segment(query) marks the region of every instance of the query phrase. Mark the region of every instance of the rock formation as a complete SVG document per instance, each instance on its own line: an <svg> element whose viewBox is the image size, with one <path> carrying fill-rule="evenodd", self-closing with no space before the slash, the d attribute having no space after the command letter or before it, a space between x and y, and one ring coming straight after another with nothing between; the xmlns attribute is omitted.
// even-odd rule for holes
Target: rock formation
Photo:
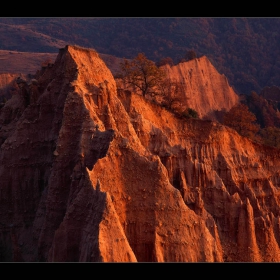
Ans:
<svg viewBox="0 0 280 280"><path fill-rule="evenodd" d="M22 74L14 74L6 73L4 74L0 74L0 103L4 98L8 99L12 96L11 95L17 91L16 83L16 79L19 77L26 79L26 75Z"/></svg>
<svg viewBox="0 0 280 280"><path fill-rule="evenodd" d="M227 111L239 102L239 97L228 83L226 76L218 72L206 56L201 56L203 57L193 59L187 62L183 62L173 66L166 64L164 68L169 78L175 81L182 83L184 89L184 94L183 98L185 99L187 105L198 112L201 118L206 117L206 118L216 120L215 111Z"/></svg>
<svg viewBox="0 0 280 280"><path fill-rule="evenodd" d="M256 144L239 135L235 131L216 122L208 120L192 119L187 120L178 118L170 112L139 95L126 91L117 91L116 84L111 72L97 53L93 50L70 45L60 50L54 64L41 71L34 80L19 83L20 91L11 98L0 111L0 134L1 138L0 165L0 260L11 262L210 262L254 262L259 261L280 262L279 200L280 168L280 154L279 150ZM230 103L225 104L224 109L234 103L234 97ZM217 108L212 99L212 109Z"/></svg>

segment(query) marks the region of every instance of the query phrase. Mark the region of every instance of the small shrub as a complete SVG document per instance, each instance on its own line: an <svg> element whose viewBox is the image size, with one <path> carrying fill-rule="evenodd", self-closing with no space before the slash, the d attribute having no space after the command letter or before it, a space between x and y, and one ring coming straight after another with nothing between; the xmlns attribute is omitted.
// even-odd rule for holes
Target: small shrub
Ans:
<svg viewBox="0 0 280 280"><path fill-rule="evenodd" d="M187 108L186 110L182 112L182 116L188 119L191 118L197 118L199 117L197 111L195 111L195 110L191 108Z"/></svg>

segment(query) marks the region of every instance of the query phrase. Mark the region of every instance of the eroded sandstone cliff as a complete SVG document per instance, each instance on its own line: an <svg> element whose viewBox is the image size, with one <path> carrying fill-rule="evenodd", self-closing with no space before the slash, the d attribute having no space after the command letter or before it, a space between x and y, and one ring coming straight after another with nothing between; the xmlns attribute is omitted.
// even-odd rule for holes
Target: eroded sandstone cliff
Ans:
<svg viewBox="0 0 280 280"><path fill-rule="evenodd" d="M83 262L225 262L280 261L279 248L280 237L279 226L279 187L280 155L279 150L255 144L232 130L215 122L192 119L186 120L177 118L170 112L136 94L125 91L117 91L115 81L110 71L95 51L74 46L67 46L60 50L55 63L42 71L30 83L19 83L20 91L11 98L0 111L0 134L2 138L0 153L0 261Z"/></svg>
<svg viewBox="0 0 280 280"><path fill-rule="evenodd" d="M167 64L163 67L169 78L182 84L184 90L182 98L189 107L197 111L200 117L215 120L217 119L215 112L224 110L227 111L238 103L239 99L238 95L234 91L232 87L228 83L226 76L218 72L206 56L201 56L203 57L193 59L189 61L180 63L173 66Z"/></svg>

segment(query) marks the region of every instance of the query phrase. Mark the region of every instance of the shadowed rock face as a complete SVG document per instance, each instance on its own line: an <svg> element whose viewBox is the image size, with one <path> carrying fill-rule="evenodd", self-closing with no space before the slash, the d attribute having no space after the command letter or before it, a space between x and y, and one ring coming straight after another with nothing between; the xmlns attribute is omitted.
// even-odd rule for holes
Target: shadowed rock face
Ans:
<svg viewBox="0 0 280 280"><path fill-rule="evenodd" d="M3 74L0 74L0 108L2 108L7 100L11 97L12 94L16 94L18 91L17 82L17 78L22 78L26 79L26 75L20 74L12 74L7 73Z"/></svg>
<svg viewBox="0 0 280 280"><path fill-rule="evenodd" d="M136 94L125 92L117 93L115 81L110 71L95 51L74 46L67 46L60 50L55 63L39 73L34 82L21 84L20 91L11 98L0 111L0 134L2 138L0 153L0 261L83 262L167 262L280 261L279 250L279 185L280 155L278 150L254 144L249 140L240 136L234 131L215 122L192 119L188 120L178 119L171 113Z"/></svg>

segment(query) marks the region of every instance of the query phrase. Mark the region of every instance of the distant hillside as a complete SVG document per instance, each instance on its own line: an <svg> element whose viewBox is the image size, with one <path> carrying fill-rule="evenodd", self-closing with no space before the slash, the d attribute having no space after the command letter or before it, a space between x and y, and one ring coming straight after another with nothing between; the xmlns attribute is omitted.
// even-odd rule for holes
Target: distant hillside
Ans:
<svg viewBox="0 0 280 280"><path fill-rule="evenodd" d="M14 74L18 73L29 74L35 74L37 70L39 70L44 63L49 62L54 62L58 54L58 49L56 53L46 53L26 52L10 51L4 50L0 50L0 74L5 73L10 73ZM106 64L113 74L116 74L119 70L119 66L122 59L111 55L104 54L100 54L100 55Z"/></svg>
<svg viewBox="0 0 280 280"><path fill-rule="evenodd" d="M14 51L0 50L0 73L18 73L31 74L35 74L37 70L39 70L43 62L48 61L46 60L54 61L57 55L57 53L38 53L22 52Z"/></svg>
<svg viewBox="0 0 280 280"><path fill-rule="evenodd" d="M48 52L57 52L58 48L64 47L68 42L55 38L51 35L47 35L43 33L37 32L36 28L32 28L27 25L14 25L1 23L1 21L5 19L0 19L0 45L0 49L5 50L10 50L24 52L41 52L39 53Z"/></svg>
<svg viewBox="0 0 280 280"><path fill-rule="evenodd" d="M253 90L259 93L265 86L280 86L280 18L94 18L0 18L0 49L29 52L46 52L57 53L57 49L68 43L93 48L99 52L122 58L133 58L140 52L144 52L147 57L156 62L165 57L171 57L176 64L183 58L188 50L194 50L198 57L205 55L219 72L227 77L236 92L242 94L249 94Z"/></svg>

